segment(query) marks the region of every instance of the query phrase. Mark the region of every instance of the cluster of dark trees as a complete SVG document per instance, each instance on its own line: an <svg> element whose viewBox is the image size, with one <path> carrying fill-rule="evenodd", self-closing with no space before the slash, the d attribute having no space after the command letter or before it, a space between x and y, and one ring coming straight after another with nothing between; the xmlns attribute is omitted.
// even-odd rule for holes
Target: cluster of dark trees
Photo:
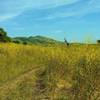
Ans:
<svg viewBox="0 0 100 100"><path fill-rule="evenodd" d="M10 41L16 44L20 44L27 45L29 43L25 41L24 42L19 40L15 40L17 39Z"/></svg>
<svg viewBox="0 0 100 100"><path fill-rule="evenodd" d="M7 37L7 32L2 28L0 28L0 41L1 43L4 42L2 43L7 42L12 42L18 44L22 43L20 41L11 39L8 35ZM23 42L24 45L28 44L26 43L28 42Z"/></svg>
<svg viewBox="0 0 100 100"><path fill-rule="evenodd" d="M97 43L100 43L100 40L97 40Z"/></svg>
<svg viewBox="0 0 100 100"><path fill-rule="evenodd" d="M7 36L7 32L2 28L0 28L0 42L11 42L11 38Z"/></svg>

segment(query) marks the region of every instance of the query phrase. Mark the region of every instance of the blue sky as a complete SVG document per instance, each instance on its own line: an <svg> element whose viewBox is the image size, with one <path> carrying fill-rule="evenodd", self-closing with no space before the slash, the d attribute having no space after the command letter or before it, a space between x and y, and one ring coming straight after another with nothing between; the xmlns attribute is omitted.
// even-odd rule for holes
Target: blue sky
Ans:
<svg viewBox="0 0 100 100"><path fill-rule="evenodd" d="M86 39L95 40L100 39L100 0L0 0L0 27L2 27L7 31L9 36L29 36L33 35L33 36L37 35L41 35L51 37L55 39L62 40L66 37L68 41L85 41Z"/></svg>

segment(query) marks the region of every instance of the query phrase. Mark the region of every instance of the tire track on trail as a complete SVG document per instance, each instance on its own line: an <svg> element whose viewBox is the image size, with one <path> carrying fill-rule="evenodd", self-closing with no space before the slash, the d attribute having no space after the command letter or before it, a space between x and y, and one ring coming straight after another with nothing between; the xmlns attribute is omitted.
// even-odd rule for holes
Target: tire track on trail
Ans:
<svg viewBox="0 0 100 100"><path fill-rule="evenodd" d="M43 69L43 67L38 67L37 65L37 67L30 69L26 71L25 71L19 75L15 77L14 77L6 82L4 84L0 85L0 92L2 90L6 90L8 88L11 88L9 89L13 88L13 85L17 85L17 83L23 79L28 77L33 74L34 76L32 77L36 77L36 73L37 75L38 71L42 71ZM10 86L11 87L9 87L9 86Z"/></svg>

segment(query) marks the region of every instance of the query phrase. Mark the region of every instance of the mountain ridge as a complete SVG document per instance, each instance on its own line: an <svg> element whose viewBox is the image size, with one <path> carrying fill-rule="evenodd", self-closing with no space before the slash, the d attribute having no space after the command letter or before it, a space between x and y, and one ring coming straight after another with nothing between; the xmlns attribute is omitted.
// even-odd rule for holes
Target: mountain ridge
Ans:
<svg viewBox="0 0 100 100"><path fill-rule="evenodd" d="M63 42L47 37L38 35L37 36L33 36L25 37L16 37L12 38L14 42L15 41L19 41L21 43L34 44L42 44L46 45L51 44L62 44Z"/></svg>

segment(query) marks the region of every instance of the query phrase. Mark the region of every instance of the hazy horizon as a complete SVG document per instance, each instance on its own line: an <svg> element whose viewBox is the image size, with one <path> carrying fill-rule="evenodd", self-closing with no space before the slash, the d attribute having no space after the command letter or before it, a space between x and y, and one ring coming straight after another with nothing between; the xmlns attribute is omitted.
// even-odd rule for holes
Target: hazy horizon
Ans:
<svg viewBox="0 0 100 100"><path fill-rule="evenodd" d="M79 41L81 42L86 40L84 39L90 39L91 41L95 41L98 39L100 39L100 27L99 29L100 23L100 19L99 21L100 15L100 0L27 0L19 0L15 1L11 0L1 0L0 7L3 9L0 9L0 27L4 28L8 33L8 35L12 37L21 36L34 36L39 35L49 37L58 40L63 40L64 38L64 37L69 41Z"/></svg>

